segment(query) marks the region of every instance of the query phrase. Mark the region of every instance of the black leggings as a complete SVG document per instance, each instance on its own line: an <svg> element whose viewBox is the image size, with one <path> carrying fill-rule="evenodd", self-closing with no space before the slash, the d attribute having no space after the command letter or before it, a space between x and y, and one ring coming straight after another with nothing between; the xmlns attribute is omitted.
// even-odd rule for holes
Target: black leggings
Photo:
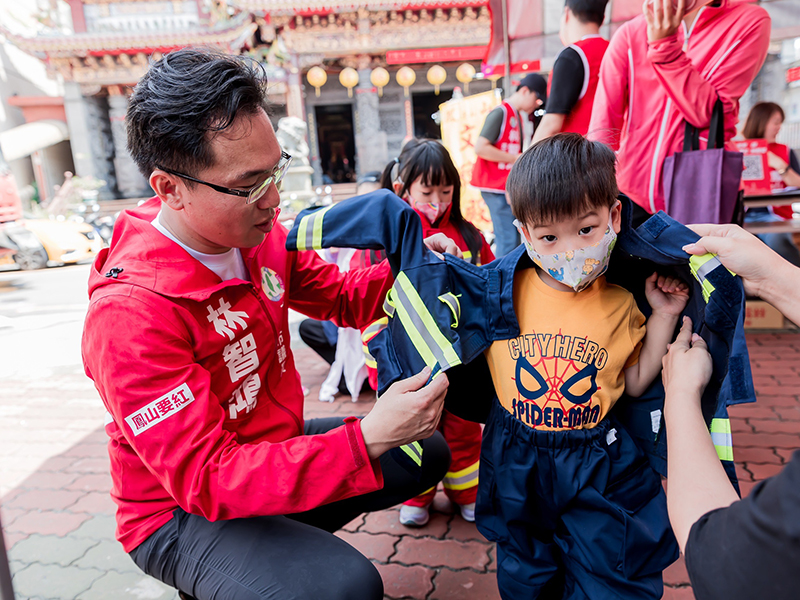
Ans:
<svg viewBox="0 0 800 600"><path fill-rule="evenodd" d="M418 482L386 453L380 459L385 486L379 491L335 502L300 514L259 517L212 522L200 516L189 514L179 508L174 511L173 518L130 553L135 563L146 573L200 600L224 599L249 600L305 600L311 598L338 600L382 600L384 584L372 563L352 547L332 534L360 514L385 509L403 502L434 486L444 477L450 462L449 448L439 432L423 443L422 477ZM307 421L305 429L307 435L323 433L343 424L342 419L334 417Z"/></svg>

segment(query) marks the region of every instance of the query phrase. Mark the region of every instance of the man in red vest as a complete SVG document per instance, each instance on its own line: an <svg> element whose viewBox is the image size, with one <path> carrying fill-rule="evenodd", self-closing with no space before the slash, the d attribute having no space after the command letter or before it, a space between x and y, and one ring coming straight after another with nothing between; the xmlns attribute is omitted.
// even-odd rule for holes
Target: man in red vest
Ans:
<svg viewBox="0 0 800 600"><path fill-rule="evenodd" d="M560 24L560 38L566 48L558 55L550 75L546 113L536 131L533 139L534 143L560 132L574 132L587 135L595 93L599 80L600 66L609 42L600 36L599 29L603 22L605 9L608 0L566 0Z"/></svg>
<svg viewBox="0 0 800 600"><path fill-rule="evenodd" d="M489 210L494 230L496 243L495 254L498 258L512 251L520 242L518 233L513 224L514 219L505 195L505 183L511 168L523 151L522 136L522 125L520 111L530 114L546 101L546 81L539 74L531 73L522 79L516 91L504 102L488 114L474 148L478 158L473 170L471 184L480 190Z"/></svg>

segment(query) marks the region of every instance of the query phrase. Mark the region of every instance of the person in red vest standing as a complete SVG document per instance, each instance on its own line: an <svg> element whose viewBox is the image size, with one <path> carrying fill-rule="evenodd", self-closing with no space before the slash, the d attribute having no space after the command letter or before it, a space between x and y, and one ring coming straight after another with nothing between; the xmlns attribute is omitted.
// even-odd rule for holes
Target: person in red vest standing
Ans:
<svg viewBox="0 0 800 600"><path fill-rule="evenodd" d="M567 47L558 55L551 72L548 87L546 113L536 130L533 139L533 144L561 132L573 132L586 135L591 117L593 102L599 79L600 66L609 42L600 36L599 29L603 22L605 10L608 0L566 0L562 15L559 35L562 43Z"/></svg>
<svg viewBox="0 0 800 600"><path fill-rule="evenodd" d="M800 187L800 164L794 152L786 145L777 143L776 139L786 116L780 105L772 102L758 102L751 108L741 134L746 139L764 139L768 145L768 163L771 186L773 193L779 192L788 187ZM773 250L795 266L800 267L800 252L790 232L760 234L756 236ZM748 209L744 218L746 223L778 222L793 218L792 205L775 207L753 207Z"/></svg>
<svg viewBox="0 0 800 600"><path fill-rule="evenodd" d="M505 183L511 168L523 151L521 110L529 114L545 103L547 86L543 77L531 72L522 79L516 91L505 101L489 113L474 147L478 159L472 173L471 184L480 190L489 210L494 230L496 244L495 254L498 258L512 251L520 242L518 233L513 224L514 219L505 195Z"/></svg>

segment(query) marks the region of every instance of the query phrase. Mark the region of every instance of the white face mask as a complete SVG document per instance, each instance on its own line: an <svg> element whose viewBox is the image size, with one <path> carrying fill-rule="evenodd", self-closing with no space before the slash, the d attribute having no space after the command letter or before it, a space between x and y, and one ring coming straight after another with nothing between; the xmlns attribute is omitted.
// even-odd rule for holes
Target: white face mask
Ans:
<svg viewBox="0 0 800 600"><path fill-rule="evenodd" d="M612 218L609 214L609 223L602 239L593 245L578 249L549 255L542 255L536 252L526 236L521 224L516 219L514 222L525 245L528 255L535 264L557 281L571 287L577 292L584 289L607 270L611 253L614 247L617 237L612 225Z"/></svg>

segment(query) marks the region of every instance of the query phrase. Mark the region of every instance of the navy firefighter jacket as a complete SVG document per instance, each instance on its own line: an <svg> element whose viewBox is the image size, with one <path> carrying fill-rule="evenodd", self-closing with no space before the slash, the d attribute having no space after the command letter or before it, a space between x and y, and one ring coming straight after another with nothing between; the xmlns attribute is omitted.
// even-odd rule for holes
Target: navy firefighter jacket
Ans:
<svg viewBox="0 0 800 600"><path fill-rule="evenodd" d="M495 341L514 338L520 333L513 307L513 283L515 270L534 267L522 246L488 265L477 266L446 254L443 261L424 246L420 220L411 207L387 190L381 190L324 208L308 209L300 213L285 243L288 250L304 250L334 247L350 247L360 249L385 249L396 281L383 302L389 325L369 342L369 350L378 363L379 394L395 382L419 372L425 366L448 371L450 386L445 407L458 416L476 421L486 421L495 392L483 352ZM702 397L703 414L719 456L731 480L736 486L728 405L756 401L743 327L745 299L742 281L725 268L714 255L690 256L680 248L698 239L698 235L660 211L634 230L631 224L631 201L622 195L622 226L606 276L608 281L630 290L646 318L651 312L644 295L644 281L653 271L678 277L690 286L691 296L684 313L692 319L694 330L705 339L713 360L713 376ZM664 388L659 377L640 398L623 397L614 405L613 412L645 452L657 472L666 475L666 441L663 429Z"/></svg>

